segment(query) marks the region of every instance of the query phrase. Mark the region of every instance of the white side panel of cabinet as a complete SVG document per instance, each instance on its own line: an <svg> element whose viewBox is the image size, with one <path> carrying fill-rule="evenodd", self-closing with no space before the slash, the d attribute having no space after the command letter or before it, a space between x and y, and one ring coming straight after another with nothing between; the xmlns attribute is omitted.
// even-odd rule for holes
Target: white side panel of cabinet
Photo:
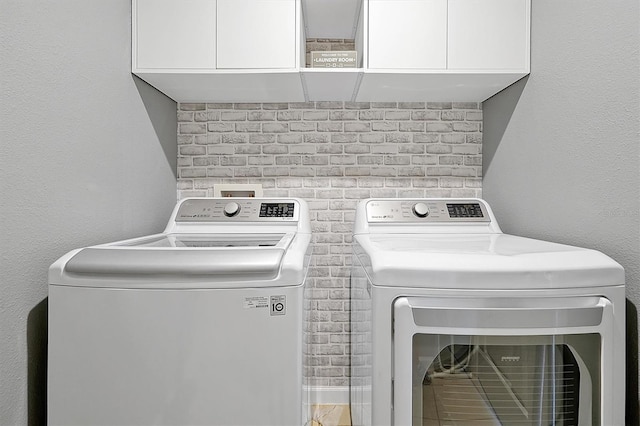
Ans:
<svg viewBox="0 0 640 426"><path fill-rule="evenodd" d="M133 4L134 12L134 69L215 69L215 49L216 23L215 16L216 0L135 0Z"/></svg>
<svg viewBox="0 0 640 426"><path fill-rule="evenodd" d="M530 0L449 0L448 21L448 41L449 45L448 60L448 69L501 70L529 70L529 40Z"/></svg>
<svg viewBox="0 0 640 426"><path fill-rule="evenodd" d="M447 0L370 0L368 7L368 29L369 33L368 48L368 67L372 69L446 69L447 35Z"/></svg>
<svg viewBox="0 0 640 426"><path fill-rule="evenodd" d="M217 68L222 69L287 69L296 68L296 0L217 0L217 28L218 32L217 55Z"/></svg>

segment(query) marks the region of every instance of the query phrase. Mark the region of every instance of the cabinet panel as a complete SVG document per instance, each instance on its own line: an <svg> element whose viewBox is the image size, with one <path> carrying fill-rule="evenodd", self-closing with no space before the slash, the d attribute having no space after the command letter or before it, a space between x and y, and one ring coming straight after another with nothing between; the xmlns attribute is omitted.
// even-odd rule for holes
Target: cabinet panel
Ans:
<svg viewBox="0 0 640 426"><path fill-rule="evenodd" d="M460 72L450 71L442 72L438 71L430 72L399 72L395 70L388 71L365 72L354 101L360 102L482 102L526 75L526 73L494 72Z"/></svg>
<svg viewBox="0 0 640 426"><path fill-rule="evenodd" d="M447 29L447 0L369 0L369 30L368 67L372 69L446 69Z"/></svg>
<svg viewBox="0 0 640 426"><path fill-rule="evenodd" d="M452 69L529 70L529 0L449 0L448 21L448 68Z"/></svg>
<svg viewBox="0 0 640 426"><path fill-rule="evenodd" d="M134 68L143 69L215 69L215 43L216 29L215 10L216 0L137 0L133 2L135 16L134 27Z"/></svg>
<svg viewBox="0 0 640 426"><path fill-rule="evenodd" d="M296 0L217 0L217 68L222 69L285 69L296 68Z"/></svg>
<svg viewBox="0 0 640 426"><path fill-rule="evenodd" d="M198 73L177 71L172 73L150 72L136 74L141 78L164 93L177 102L191 102L195 103L210 102L237 102L241 103L250 102L304 102L305 98L299 73L294 71L290 72L247 72L243 73L229 72L202 72Z"/></svg>

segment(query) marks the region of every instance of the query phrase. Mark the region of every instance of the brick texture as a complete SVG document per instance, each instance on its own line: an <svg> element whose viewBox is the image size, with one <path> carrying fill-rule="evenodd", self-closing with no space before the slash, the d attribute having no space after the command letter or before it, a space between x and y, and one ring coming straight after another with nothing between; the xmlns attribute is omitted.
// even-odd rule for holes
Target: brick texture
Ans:
<svg viewBox="0 0 640 426"><path fill-rule="evenodd" d="M223 183L243 183L262 184L265 196L304 198L310 205L314 245L307 302L311 312L308 341L310 354L306 362L308 384L318 386L347 386L349 379L349 280L351 261L351 234L355 208L359 200L370 197L481 197L482 145L482 112L480 103L379 103L307 102L286 104L179 104L178 113L179 126L178 197L213 196L213 185Z"/></svg>

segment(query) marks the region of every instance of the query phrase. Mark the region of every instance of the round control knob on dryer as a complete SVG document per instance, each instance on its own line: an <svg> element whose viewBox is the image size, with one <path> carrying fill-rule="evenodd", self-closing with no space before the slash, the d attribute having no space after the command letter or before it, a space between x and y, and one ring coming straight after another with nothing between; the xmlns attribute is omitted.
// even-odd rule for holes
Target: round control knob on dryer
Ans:
<svg viewBox="0 0 640 426"><path fill-rule="evenodd" d="M429 209L427 205L425 203L419 202L414 205L412 209L414 214L418 217L419 217L423 218L428 216L429 214Z"/></svg>
<svg viewBox="0 0 640 426"><path fill-rule="evenodd" d="M232 217L236 215L240 212L240 208L241 209L239 204L235 202L231 202L227 204L226 204L224 208L224 215L228 217Z"/></svg>

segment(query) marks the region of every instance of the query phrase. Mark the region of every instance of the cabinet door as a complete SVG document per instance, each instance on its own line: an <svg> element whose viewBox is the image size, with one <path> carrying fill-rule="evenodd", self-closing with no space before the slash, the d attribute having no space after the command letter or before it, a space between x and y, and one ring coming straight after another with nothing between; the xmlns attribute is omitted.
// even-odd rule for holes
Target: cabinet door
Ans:
<svg viewBox="0 0 640 426"><path fill-rule="evenodd" d="M215 0L134 0L134 69L215 69Z"/></svg>
<svg viewBox="0 0 640 426"><path fill-rule="evenodd" d="M449 0L448 21L448 69L495 70L529 70L529 0Z"/></svg>
<svg viewBox="0 0 640 426"><path fill-rule="evenodd" d="M375 69L446 69L447 35L447 0L369 0L369 17L368 22L369 28L368 67Z"/></svg>
<svg viewBox="0 0 640 426"><path fill-rule="evenodd" d="M261 69L296 68L296 0L217 0L217 65L219 69Z"/></svg>

